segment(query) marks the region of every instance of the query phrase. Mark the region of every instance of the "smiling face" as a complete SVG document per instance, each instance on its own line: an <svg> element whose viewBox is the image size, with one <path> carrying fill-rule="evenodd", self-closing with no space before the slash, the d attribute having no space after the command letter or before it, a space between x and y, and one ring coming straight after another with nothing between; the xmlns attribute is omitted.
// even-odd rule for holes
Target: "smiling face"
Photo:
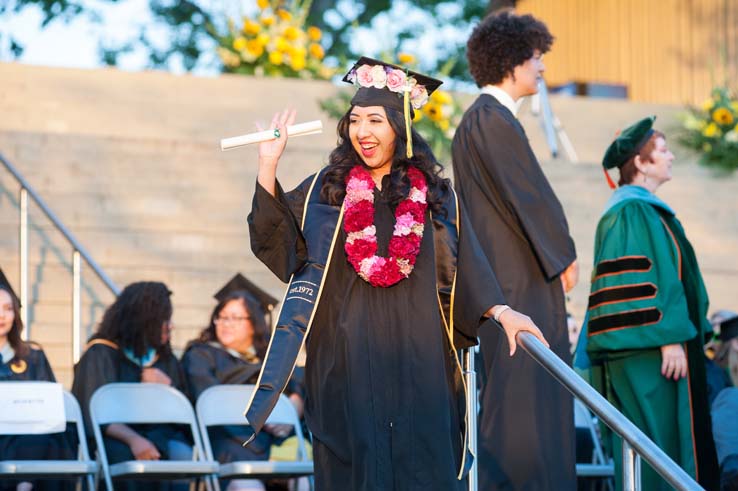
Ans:
<svg viewBox="0 0 738 491"><path fill-rule="evenodd" d="M362 160L370 169L373 176L379 179L390 172L395 148L396 133L390 125L384 106L372 106L366 107L354 106L351 111L349 119L349 135L352 146Z"/></svg>
<svg viewBox="0 0 738 491"><path fill-rule="evenodd" d="M4 289L0 289L0 346L4 344L7 341L7 337L11 330L15 319L15 312L11 295Z"/></svg>
<svg viewBox="0 0 738 491"><path fill-rule="evenodd" d="M235 299L226 303L225 305L217 315L215 319L215 331L217 340L224 346L242 353L246 352L248 348L252 346L253 342L254 330L249 313L243 301L239 299Z"/></svg>

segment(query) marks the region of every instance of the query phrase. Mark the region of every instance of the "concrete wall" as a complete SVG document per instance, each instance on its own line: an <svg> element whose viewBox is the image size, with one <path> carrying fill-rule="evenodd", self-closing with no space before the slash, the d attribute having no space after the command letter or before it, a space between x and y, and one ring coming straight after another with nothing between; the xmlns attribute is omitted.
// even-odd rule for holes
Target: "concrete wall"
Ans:
<svg viewBox="0 0 738 491"><path fill-rule="evenodd" d="M53 210L119 286L141 279L163 280L174 293L174 345L180 348L204 326L214 303L211 295L238 270L280 299L283 285L251 255L245 221L255 183L256 148L246 148L223 153L219 150L218 139L254 130L254 121L268 122L272 113L287 105L298 108L299 121L323 119L326 129L324 134L291 140L278 173L287 190L324 164L335 142L335 125L318 108L317 100L336 92L336 86L323 82L265 79L231 76L201 78L153 72L131 73L109 70L88 71L0 63L0 152L22 172ZM577 164L550 159L538 122L524 108L521 118L535 149L566 210L582 263L582 280L570 296L570 310L581 320L588 294L594 227L609 192L597 162L616 129L645 114L659 114L659 125L668 131L678 108L572 98L551 101L584 163ZM738 178L714 176L681 154L672 181L660 193L677 211L696 249L714 306L738 308L731 287L738 278ZM30 336L43 344L60 379L68 386L71 382L71 250L36 207L31 205ZM18 187L6 171L0 172L0 264L12 281L18 282ZM88 268L84 271L83 321L90 332L113 297Z"/></svg>

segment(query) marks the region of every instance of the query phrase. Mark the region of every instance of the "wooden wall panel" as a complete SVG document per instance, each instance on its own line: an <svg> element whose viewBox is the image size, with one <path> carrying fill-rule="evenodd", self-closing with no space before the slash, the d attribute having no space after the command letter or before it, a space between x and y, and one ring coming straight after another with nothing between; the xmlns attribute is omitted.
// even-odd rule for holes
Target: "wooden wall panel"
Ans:
<svg viewBox="0 0 738 491"><path fill-rule="evenodd" d="M738 0L521 0L517 10L522 13L531 13L546 22L556 38L552 51L546 55L546 79L551 84L560 84L575 80L627 85L631 100L661 103L699 103L707 97L715 84L727 82L734 88L738 88Z"/></svg>

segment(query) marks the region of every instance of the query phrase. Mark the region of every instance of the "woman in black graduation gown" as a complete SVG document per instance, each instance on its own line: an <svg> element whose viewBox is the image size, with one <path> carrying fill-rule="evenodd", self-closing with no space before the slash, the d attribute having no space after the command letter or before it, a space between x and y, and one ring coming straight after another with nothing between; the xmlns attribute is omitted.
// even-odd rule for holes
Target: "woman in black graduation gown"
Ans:
<svg viewBox="0 0 738 491"><path fill-rule="evenodd" d="M289 110L275 116L270 127L278 130L275 140L260 144L258 180L249 221L252 250L283 282L293 275L263 368L257 392L249 404L246 416L257 433L272 403L274 393L286 384L296 351L289 347L300 331L307 331L306 394L305 417L313 436L316 490L465 490L466 446L464 389L455 349L475 344L477 328L490 316L501 322L514 351L515 335L523 329L543 337L529 318L506 307L499 286L482 253L462 209L458 209L449 181L440 176L441 169L426 142L409 126L409 100L417 110L441 82L363 57L344 79L361 85L348 111L338 123L338 146L331 154L328 166L290 193L284 193L276 180L276 169L287 142L286 128L296 117ZM320 271L318 279L296 280L313 271ZM324 225L335 222L333 232L325 234ZM319 304L312 312L298 307Z"/></svg>
<svg viewBox="0 0 738 491"><path fill-rule="evenodd" d="M53 371L41 347L35 343L25 342L20 338L23 326L20 316L18 299L0 269L0 382L17 381L44 381L55 382ZM47 459L62 460L75 458L76 439L71 428L64 433L31 435L0 435L0 460L43 460ZM73 482L29 481L16 481L8 479L0 481L0 491L16 490L59 491L73 488Z"/></svg>
<svg viewBox="0 0 738 491"><path fill-rule="evenodd" d="M87 434L92 435L89 414L89 404L94 391L108 383L129 382L162 383L185 392L184 381L178 361L173 355L169 344L172 310L169 289L161 282L138 282L127 285L115 301L105 312L97 332L91 338L82 357L76 366L72 391L80 403L85 419ZM187 430L174 425L138 425L110 424L103 429L108 460L110 464L128 460L182 460L191 458L190 436ZM170 483L154 483L138 481L116 483L116 489L145 490L172 490Z"/></svg>
<svg viewBox="0 0 738 491"><path fill-rule="evenodd" d="M188 345L181 361L190 396L194 404L201 393L210 387L223 384L255 384L267 349L269 333L264 312L256 299L243 288L222 295L212 314L209 326L202 331L199 338ZM209 431L209 437L216 460L223 463L241 460L265 460L269 458L271 445L275 440L280 440L289 435L289 428L281 424L269 427L247 446L242 446L249 436L242 426L213 427ZM228 490L265 489L259 480L235 480L228 484ZM302 413L303 403L298 384L292 382L286 391L298 412Z"/></svg>

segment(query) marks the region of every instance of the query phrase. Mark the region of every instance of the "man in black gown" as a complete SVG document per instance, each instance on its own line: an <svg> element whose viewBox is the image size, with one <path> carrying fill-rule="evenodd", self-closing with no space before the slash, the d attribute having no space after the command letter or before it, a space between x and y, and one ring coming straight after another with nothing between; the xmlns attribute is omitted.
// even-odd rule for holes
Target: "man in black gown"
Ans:
<svg viewBox="0 0 738 491"><path fill-rule="evenodd" d="M507 302L513 308L527 313L541 329L556 354L570 364L564 293L576 284L578 271L574 246L562 208L533 153L523 129L515 116L518 98L536 93L543 64L540 57L550 48L553 38L544 24L529 15L519 16L507 12L485 18L472 34L467 45L470 71L482 93L465 114L455 136L452 149L455 185L484 251L497 276ZM576 487L572 396L527 355L507 356L507 343L497 330L479 330L486 382L482 388L478 454L480 490L568 490Z"/></svg>

